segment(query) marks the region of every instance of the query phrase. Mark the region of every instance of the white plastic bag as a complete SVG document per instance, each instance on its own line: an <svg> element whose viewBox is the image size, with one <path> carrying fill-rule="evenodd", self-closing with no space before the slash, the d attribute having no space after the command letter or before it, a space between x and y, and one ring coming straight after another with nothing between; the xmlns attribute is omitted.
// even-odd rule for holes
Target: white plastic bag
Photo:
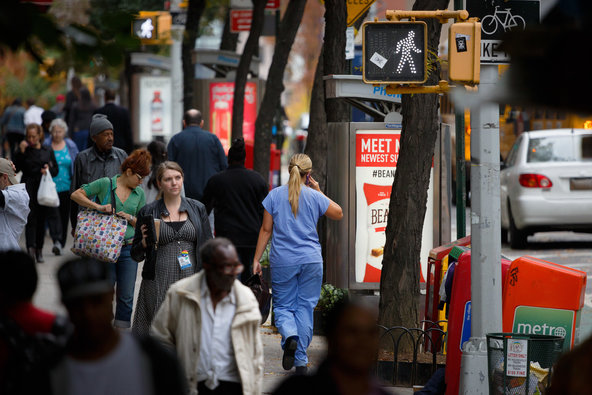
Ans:
<svg viewBox="0 0 592 395"><path fill-rule="evenodd" d="M45 174L42 176L38 191L37 198L39 205L50 207L59 207L59 199L55 184L48 169Z"/></svg>

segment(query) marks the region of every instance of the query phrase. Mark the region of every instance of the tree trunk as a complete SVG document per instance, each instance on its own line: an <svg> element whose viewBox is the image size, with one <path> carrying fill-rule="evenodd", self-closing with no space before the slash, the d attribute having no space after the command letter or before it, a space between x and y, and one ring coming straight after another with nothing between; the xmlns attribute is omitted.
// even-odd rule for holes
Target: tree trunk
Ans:
<svg viewBox="0 0 592 395"><path fill-rule="evenodd" d="M310 111L310 118L307 138L305 152L310 157L313 164L314 174L314 178L319 184L321 190L325 191L326 179L327 134L327 115L325 109L325 99L324 82L323 78L324 74L324 44L319 55L311 94Z"/></svg>
<svg viewBox="0 0 592 395"><path fill-rule="evenodd" d="M264 23L265 13L264 13L267 0L253 0L253 16L249 36L242 53L236 73L234 91L234 96L232 114L232 140L243 136L244 100L245 88L250 68L252 57L258 52L259 44L259 38L262 32Z"/></svg>
<svg viewBox="0 0 592 395"><path fill-rule="evenodd" d="M328 0L325 4L325 33L324 42L320 53L311 95L310 112L310 120L305 152L311 157L315 173L314 178L320 185L321 190L325 190L327 175L327 122L345 122L349 120L348 106L343 100L335 99L326 99L323 76L333 74L345 74L347 70L347 62L345 58L345 35L347 12L345 2L337 0ZM320 234L324 234L321 228Z"/></svg>
<svg viewBox="0 0 592 395"><path fill-rule="evenodd" d="M230 20L230 12L232 8L228 7L226 12L224 26L220 46L220 50L236 51L238 40L238 33L232 33L230 30L231 21ZM223 77L218 75L217 75L217 77Z"/></svg>
<svg viewBox="0 0 592 395"><path fill-rule="evenodd" d="M420 274L420 255L422 234L432 162L438 126L438 110L439 96L435 94L402 95L402 127L400 153L391 194L380 288L380 305L379 322L386 327L398 325L411 328L419 326L419 311L418 306ZM439 81L440 68L436 58L432 54L437 53L441 29L441 24L435 19L427 19L428 33L428 58L436 67L429 76L426 85L434 85ZM413 10L434 10L447 8L448 0L416 0Z"/></svg>
<svg viewBox="0 0 592 395"><path fill-rule="evenodd" d="M237 47L238 41L238 33L232 33L230 30L230 23L231 25L230 14L231 8L227 7L224 23L223 31L219 49L229 51L235 52ZM226 73L217 70L215 78L224 78L226 75Z"/></svg>
<svg viewBox="0 0 592 395"><path fill-rule="evenodd" d="M205 0L189 0L185 30L183 38L182 47L183 86L183 92L184 96L183 100L184 112L194 107L193 99L195 72L195 67L192 61L192 52L195 47L195 43L199 33L199 25L201 17L205 8Z"/></svg>
<svg viewBox="0 0 592 395"><path fill-rule="evenodd" d="M346 34L347 22L347 5L345 1L341 0L327 0L325 3L325 28L324 51L323 62L324 60L324 75L343 74L349 74L348 69L348 63L345 57ZM327 122L349 122L349 107L347 103L341 99L325 99L325 106L327 117ZM327 157L325 152L324 158Z"/></svg>
<svg viewBox="0 0 592 395"><path fill-rule="evenodd" d="M257 118L255 126L254 170L258 172L267 180L269 179L271 133L274 117L282 93L284 89L283 76L290 52L304 12L306 1L302 0L291 0L288 5L280 25L271 65L269 71L266 83L265 92Z"/></svg>

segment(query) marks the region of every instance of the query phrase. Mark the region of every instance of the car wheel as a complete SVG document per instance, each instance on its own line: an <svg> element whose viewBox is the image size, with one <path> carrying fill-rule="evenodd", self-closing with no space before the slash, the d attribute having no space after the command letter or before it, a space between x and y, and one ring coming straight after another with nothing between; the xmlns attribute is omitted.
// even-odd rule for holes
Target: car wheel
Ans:
<svg viewBox="0 0 592 395"><path fill-rule="evenodd" d="M526 247L528 234L527 233L516 228L511 211L509 208L509 218L510 226L509 230L510 246L513 249L523 249Z"/></svg>

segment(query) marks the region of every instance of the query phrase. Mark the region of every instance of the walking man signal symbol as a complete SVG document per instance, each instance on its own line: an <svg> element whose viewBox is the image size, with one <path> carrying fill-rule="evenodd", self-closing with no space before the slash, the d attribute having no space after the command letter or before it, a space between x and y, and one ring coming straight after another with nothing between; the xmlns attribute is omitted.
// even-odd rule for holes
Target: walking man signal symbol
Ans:
<svg viewBox="0 0 592 395"><path fill-rule="evenodd" d="M416 74L416 68L413 59L411 55L411 51L418 53L422 53L422 50L416 47L414 41L415 33L414 31L410 31L407 36L407 37L397 42L395 54L402 53L402 55L396 70L396 72L400 74L407 63L409 63L411 73Z"/></svg>

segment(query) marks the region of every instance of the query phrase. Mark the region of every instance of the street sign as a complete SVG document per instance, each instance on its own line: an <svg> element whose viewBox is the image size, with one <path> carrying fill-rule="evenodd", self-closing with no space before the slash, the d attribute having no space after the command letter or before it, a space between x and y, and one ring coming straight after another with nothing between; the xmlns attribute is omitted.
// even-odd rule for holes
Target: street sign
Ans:
<svg viewBox="0 0 592 395"><path fill-rule="evenodd" d="M253 4L252 0L230 0L230 6L232 10L232 8L241 9L251 9L253 8ZM280 0L268 0L265 9L268 10L275 10L279 9L280 5Z"/></svg>
<svg viewBox="0 0 592 395"><path fill-rule="evenodd" d="M526 27L540 22L540 1L536 0L490 0L486 1L480 0L466 0L466 9L471 17L478 17L481 23L481 63L494 64L504 64L510 62L509 56L503 51L499 49L505 33L514 30L524 30Z"/></svg>
<svg viewBox="0 0 592 395"><path fill-rule="evenodd" d="M367 22L362 25L363 39L363 78L365 83L424 83L427 78L426 68L427 62L427 26L425 22Z"/></svg>
<svg viewBox="0 0 592 395"><path fill-rule="evenodd" d="M244 31L249 31L251 26L252 20L252 9L242 9L238 10L231 10L230 14L231 24L230 31L233 33L238 33Z"/></svg>
<svg viewBox="0 0 592 395"><path fill-rule="evenodd" d="M347 27L353 26L353 25L370 7L373 4L375 0L347 0Z"/></svg>
<svg viewBox="0 0 592 395"><path fill-rule="evenodd" d="M187 18L187 12L188 11L184 10L183 11L175 12L170 12L172 20L172 25L178 26L179 25L185 26Z"/></svg>

